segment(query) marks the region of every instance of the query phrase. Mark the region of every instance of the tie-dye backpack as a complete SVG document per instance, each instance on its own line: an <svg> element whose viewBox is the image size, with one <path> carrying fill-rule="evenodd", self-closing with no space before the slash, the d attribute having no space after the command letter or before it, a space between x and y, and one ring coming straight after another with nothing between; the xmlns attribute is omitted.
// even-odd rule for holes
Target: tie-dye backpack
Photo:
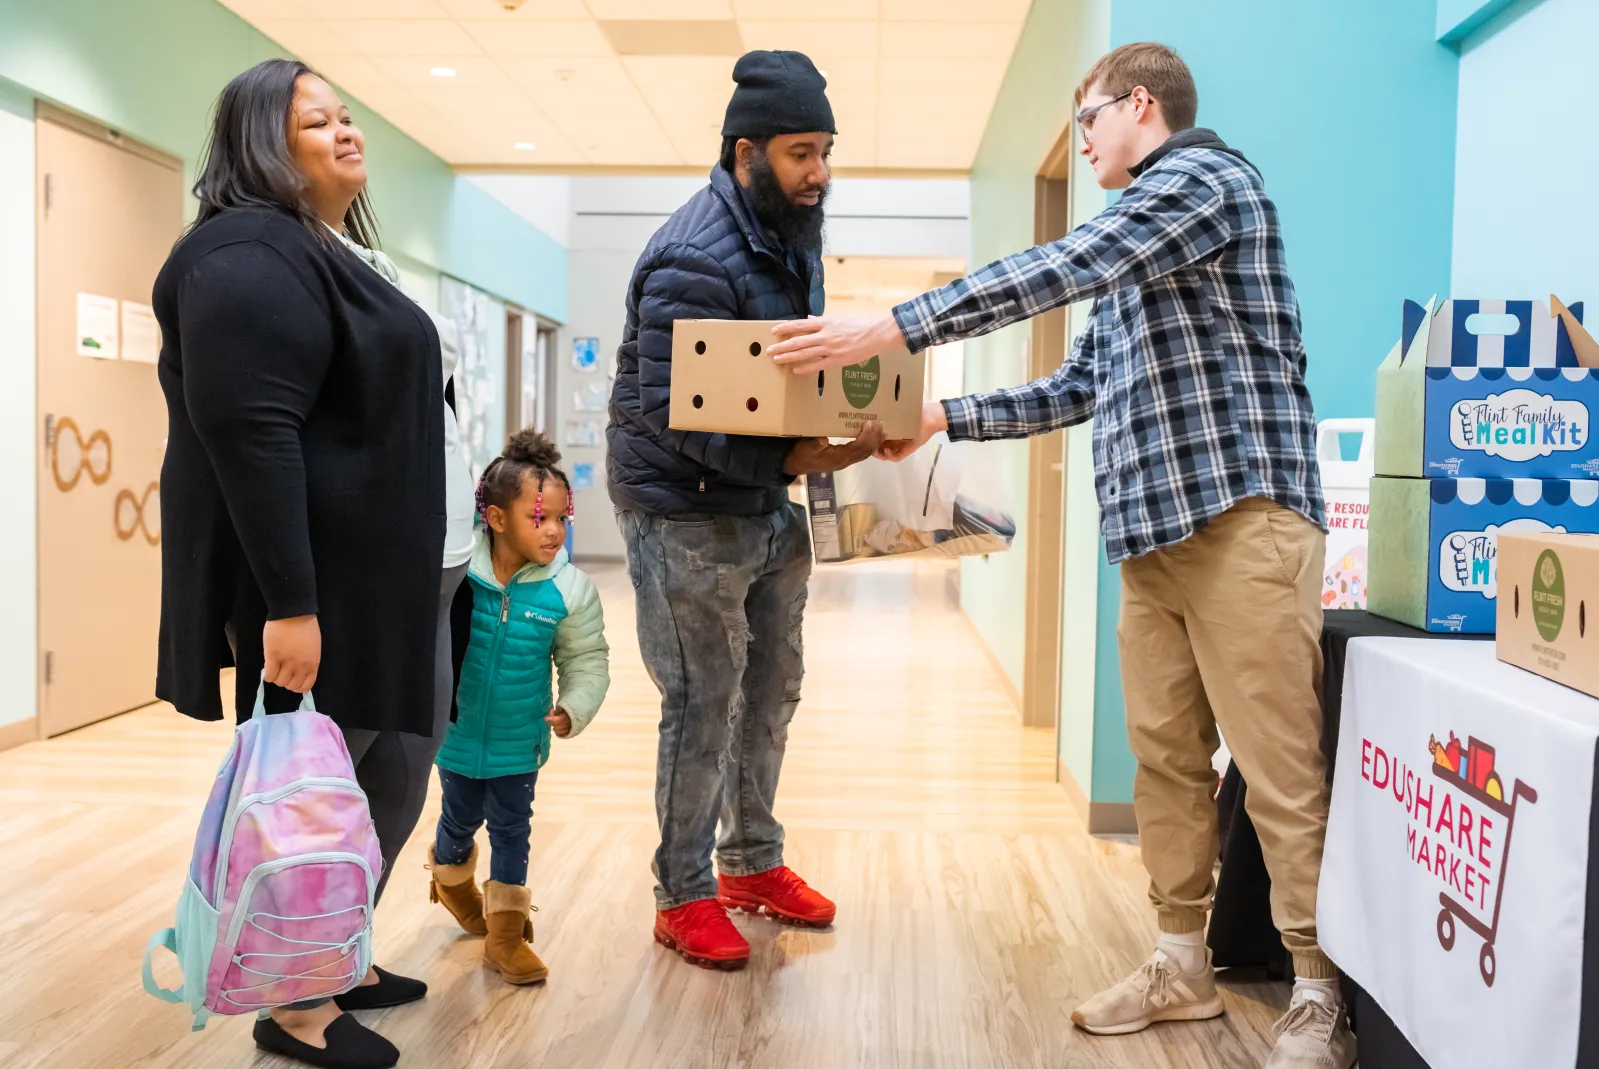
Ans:
<svg viewBox="0 0 1599 1069"><path fill-rule="evenodd" d="M382 863L377 837L341 731L305 697L298 712L267 716L263 707L263 686L250 719L240 724L217 776L200 823L187 880L178 904L176 924L153 935L143 959L144 990L166 1001L186 1003L199 1031L210 1014L234 1015L342 993L358 984L370 965L374 891ZM161 989L152 975L151 955L162 945L176 954L184 979L176 990Z"/></svg>

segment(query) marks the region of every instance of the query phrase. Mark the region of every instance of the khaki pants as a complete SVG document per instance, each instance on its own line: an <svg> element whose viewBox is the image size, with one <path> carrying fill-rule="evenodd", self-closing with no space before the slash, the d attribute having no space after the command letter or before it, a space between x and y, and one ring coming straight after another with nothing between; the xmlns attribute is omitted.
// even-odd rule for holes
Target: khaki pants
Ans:
<svg viewBox="0 0 1599 1069"><path fill-rule="evenodd" d="M1322 718L1319 696L1322 667L1319 643L1325 535L1309 521L1267 500L1252 497L1234 506L1181 543L1123 562L1119 636L1128 736L1138 764L1133 795L1144 863L1151 877L1151 898L1165 933L1203 931L1213 897L1218 846L1212 758L1218 747L1218 724L1248 785L1246 807L1259 836L1271 882L1271 913L1299 976L1310 979L1332 978L1336 971L1317 946L1316 897L1329 803L1320 739Z"/></svg>

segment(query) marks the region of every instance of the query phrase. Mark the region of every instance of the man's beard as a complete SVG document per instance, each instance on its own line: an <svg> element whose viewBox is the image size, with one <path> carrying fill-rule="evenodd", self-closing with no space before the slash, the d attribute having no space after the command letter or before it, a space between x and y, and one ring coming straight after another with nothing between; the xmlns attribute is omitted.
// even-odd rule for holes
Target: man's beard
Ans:
<svg viewBox="0 0 1599 1069"><path fill-rule="evenodd" d="M747 191L757 216L762 224L774 232L785 249L798 253L816 255L822 251L825 220L825 202L830 188L822 187L819 191L819 201L814 205L797 205L786 195L764 151L751 154L749 162L749 184Z"/></svg>

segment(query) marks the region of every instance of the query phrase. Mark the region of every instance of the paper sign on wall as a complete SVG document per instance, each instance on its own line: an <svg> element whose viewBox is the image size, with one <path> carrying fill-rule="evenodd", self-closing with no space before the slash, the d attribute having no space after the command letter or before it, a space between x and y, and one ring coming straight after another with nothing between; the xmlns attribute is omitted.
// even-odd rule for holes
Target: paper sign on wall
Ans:
<svg viewBox="0 0 1599 1069"><path fill-rule="evenodd" d="M599 420L586 418L582 419L568 420L565 425L563 437L563 444L569 447L588 448L597 448L603 443L603 427Z"/></svg>
<svg viewBox="0 0 1599 1069"><path fill-rule="evenodd" d="M609 392L607 384L603 382L591 382L580 385L574 392L573 409L578 412L605 412L608 406Z"/></svg>
<svg viewBox="0 0 1599 1069"><path fill-rule="evenodd" d="M120 329L122 359L149 364L157 364L161 345L160 329L151 306L124 300L121 304Z"/></svg>
<svg viewBox="0 0 1599 1069"><path fill-rule="evenodd" d="M595 482L594 465L590 463L580 463L574 465L572 471L572 490L577 491L586 491L595 489Z"/></svg>
<svg viewBox="0 0 1599 1069"><path fill-rule="evenodd" d="M597 370L599 359L599 339L595 337L573 337L572 342L572 360L574 369L581 372L591 372Z"/></svg>
<svg viewBox="0 0 1599 1069"><path fill-rule="evenodd" d="M79 292L76 299L76 353L80 356L102 359L117 359L119 355L118 301L114 298Z"/></svg>

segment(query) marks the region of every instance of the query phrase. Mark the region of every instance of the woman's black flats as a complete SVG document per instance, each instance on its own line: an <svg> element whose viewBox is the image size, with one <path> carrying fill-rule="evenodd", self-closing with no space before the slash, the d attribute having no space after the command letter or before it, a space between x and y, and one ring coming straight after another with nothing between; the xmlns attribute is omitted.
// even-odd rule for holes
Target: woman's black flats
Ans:
<svg viewBox="0 0 1599 1069"><path fill-rule="evenodd" d="M366 1028L348 1014L343 1014L332 1021L324 1030L325 1047L319 1048L296 1039L269 1017L257 1019L253 1032L254 1041L260 1049L285 1056L322 1069L391 1069L399 1060L399 1051L394 1045L376 1033Z"/></svg>
<svg viewBox="0 0 1599 1069"><path fill-rule="evenodd" d="M394 1007L422 999L428 990L425 982L391 973L374 965L371 970L380 978L377 984L360 986L335 997L334 1002L343 1011L370 1010Z"/></svg>

